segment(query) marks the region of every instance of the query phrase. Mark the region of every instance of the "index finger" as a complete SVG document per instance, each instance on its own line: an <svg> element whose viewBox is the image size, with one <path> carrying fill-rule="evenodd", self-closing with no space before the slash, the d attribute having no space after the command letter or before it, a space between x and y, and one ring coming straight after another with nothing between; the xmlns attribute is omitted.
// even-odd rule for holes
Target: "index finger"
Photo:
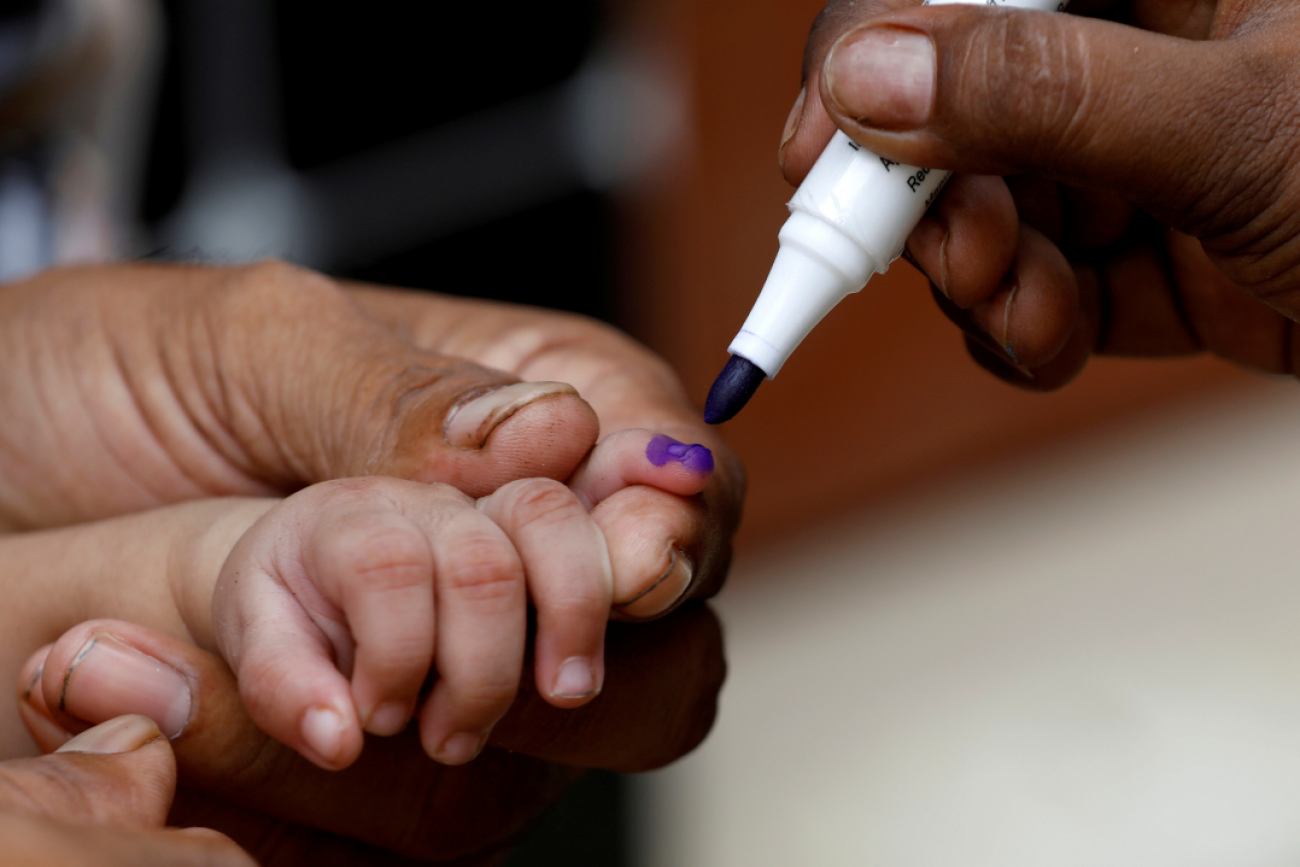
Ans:
<svg viewBox="0 0 1300 867"><path fill-rule="evenodd" d="M531 679L490 741L515 753L490 748L470 766L450 768L428 761L415 731L370 742L357 763L341 772L326 772L259 732L245 712L232 674L220 658L177 638L122 621L95 620L70 629L51 647L41 674L42 693L55 708L78 650L98 630L139 651L185 683L194 700L184 730L172 741L181 776L189 787L235 804L418 858L433 860L496 848L542 812L574 777L549 763L630 771L660 766L686 753L700 742L712 724L723 673L721 634L715 617L705 608L693 607L654 623L611 627L605 647L609 684L600 701L570 712L553 708L532 690ZM63 706L83 723L97 723L134 710L144 683L73 678ZM430 816L472 817L472 821L425 821ZM24 702L23 716L39 712ZM95 715L81 716L82 707L95 708Z"/></svg>

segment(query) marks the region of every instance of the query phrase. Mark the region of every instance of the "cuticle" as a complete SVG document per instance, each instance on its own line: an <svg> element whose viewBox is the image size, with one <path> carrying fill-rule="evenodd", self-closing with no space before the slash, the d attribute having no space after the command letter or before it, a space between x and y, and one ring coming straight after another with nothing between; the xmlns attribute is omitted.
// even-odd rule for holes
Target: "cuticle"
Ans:
<svg viewBox="0 0 1300 867"><path fill-rule="evenodd" d="M59 711L66 713L66 696L70 685L70 681L77 667L99 641L100 637L96 634L81 648L70 664L63 677L58 706Z"/></svg>
<svg viewBox="0 0 1300 867"><path fill-rule="evenodd" d="M43 660L37 667L32 677L30 678L23 696L24 700L30 699L42 677L45 663Z"/></svg>
<svg viewBox="0 0 1300 867"><path fill-rule="evenodd" d="M1010 347L1009 336L1010 316L1015 299L1019 289L1019 284L1017 280L1012 286L1004 306L1004 314L1001 340L1001 344L1011 357L1013 361L1019 362Z"/></svg>
<svg viewBox="0 0 1300 867"><path fill-rule="evenodd" d="M662 575L657 578L652 584L627 602L621 603L614 607L622 609L635 603L649 594L658 587L672 575L676 568L679 555L684 559L686 555L674 546L671 550L671 557L669 565Z"/></svg>

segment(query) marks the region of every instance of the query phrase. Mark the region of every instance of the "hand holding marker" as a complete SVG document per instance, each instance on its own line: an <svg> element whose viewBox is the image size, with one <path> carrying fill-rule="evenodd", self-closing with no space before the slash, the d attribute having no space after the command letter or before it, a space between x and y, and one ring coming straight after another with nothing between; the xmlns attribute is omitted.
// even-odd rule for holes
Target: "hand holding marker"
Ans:
<svg viewBox="0 0 1300 867"><path fill-rule="evenodd" d="M817 323L843 298L860 290L874 273L883 272L902 253L905 241L944 186L952 173L899 164L869 152L838 130L790 202L791 215L778 234L780 249L759 298L729 349L731 357L711 389L706 402L705 421L715 425L731 419L745 406L764 378L774 378L786 360ZM936 0L934 4L1001 5L1060 12L1065 3L1052 0Z"/></svg>

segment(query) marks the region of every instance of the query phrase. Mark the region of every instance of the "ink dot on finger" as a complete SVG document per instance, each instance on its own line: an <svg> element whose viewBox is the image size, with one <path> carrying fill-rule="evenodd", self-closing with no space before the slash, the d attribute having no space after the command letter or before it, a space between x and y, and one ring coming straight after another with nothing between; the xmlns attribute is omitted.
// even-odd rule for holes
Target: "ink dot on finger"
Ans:
<svg viewBox="0 0 1300 867"><path fill-rule="evenodd" d="M661 467L671 462L679 463L689 470L702 475L712 472L714 465L711 449L699 444L686 444L666 435L657 434L646 447L646 457L654 466Z"/></svg>

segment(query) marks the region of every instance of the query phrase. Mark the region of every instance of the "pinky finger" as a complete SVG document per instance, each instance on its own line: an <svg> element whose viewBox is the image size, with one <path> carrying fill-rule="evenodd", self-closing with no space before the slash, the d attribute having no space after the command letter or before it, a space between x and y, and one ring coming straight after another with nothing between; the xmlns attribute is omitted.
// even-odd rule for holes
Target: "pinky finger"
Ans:
<svg viewBox="0 0 1300 867"><path fill-rule="evenodd" d="M286 589L277 583L264 594L260 617L263 622L277 624L275 629L246 629L236 626L231 639L219 640L222 652L237 676L241 697L252 719L265 733L288 746L322 768L333 770L351 765L361 753L363 739L348 680L337 670L329 642Z"/></svg>

